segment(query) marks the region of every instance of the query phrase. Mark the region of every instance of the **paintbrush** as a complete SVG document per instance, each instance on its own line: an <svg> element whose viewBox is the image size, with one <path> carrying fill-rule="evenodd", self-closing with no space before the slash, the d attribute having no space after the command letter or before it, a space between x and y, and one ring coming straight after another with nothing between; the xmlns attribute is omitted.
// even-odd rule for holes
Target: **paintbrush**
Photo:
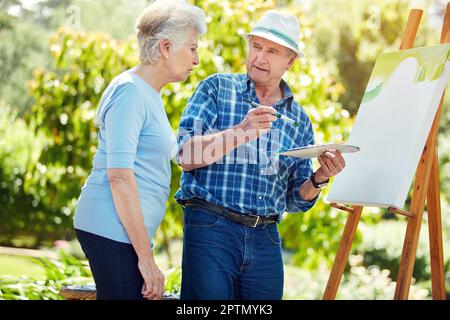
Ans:
<svg viewBox="0 0 450 320"><path fill-rule="evenodd" d="M284 120L291 123L295 126L298 127L300 126L299 122L296 121L278 112L277 112L273 115L280 119ZM253 107L260 107L263 106L255 102L245 98L243 98L246 102L250 103Z"/></svg>

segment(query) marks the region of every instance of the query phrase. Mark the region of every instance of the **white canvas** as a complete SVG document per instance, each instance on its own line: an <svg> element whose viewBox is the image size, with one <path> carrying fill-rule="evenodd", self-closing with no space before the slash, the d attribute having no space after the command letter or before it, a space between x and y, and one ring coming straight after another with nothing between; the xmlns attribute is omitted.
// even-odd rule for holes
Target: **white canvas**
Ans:
<svg viewBox="0 0 450 320"><path fill-rule="evenodd" d="M419 161L450 72L450 66L448 60L450 45L437 45L381 54L376 62L347 143L361 148L360 152L344 155L346 162L346 168L334 178L327 200L335 203L369 206L403 208Z"/></svg>

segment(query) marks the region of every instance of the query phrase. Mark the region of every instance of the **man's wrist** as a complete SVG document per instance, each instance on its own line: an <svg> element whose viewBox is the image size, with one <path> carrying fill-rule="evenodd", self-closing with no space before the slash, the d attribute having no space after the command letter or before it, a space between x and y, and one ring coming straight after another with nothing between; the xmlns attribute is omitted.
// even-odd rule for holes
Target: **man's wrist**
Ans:
<svg viewBox="0 0 450 320"><path fill-rule="evenodd" d="M329 181L329 178L324 179L326 178L320 177L320 176L318 172L314 172L310 178L310 180L313 185L316 189L320 189L325 188Z"/></svg>
<svg viewBox="0 0 450 320"><path fill-rule="evenodd" d="M319 172L321 171L315 171L317 172L313 173L315 180L318 184L327 183L329 180L330 179Z"/></svg>

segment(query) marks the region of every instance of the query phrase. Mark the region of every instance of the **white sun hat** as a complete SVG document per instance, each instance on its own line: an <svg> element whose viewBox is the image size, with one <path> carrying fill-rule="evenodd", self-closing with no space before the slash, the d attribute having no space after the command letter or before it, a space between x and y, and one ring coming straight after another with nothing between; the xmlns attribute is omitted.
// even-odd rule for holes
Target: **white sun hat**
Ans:
<svg viewBox="0 0 450 320"><path fill-rule="evenodd" d="M251 32L241 34L248 41L248 36L252 35L262 37L288 48L294 51L297 55L297 57L304 57L303 53L299 49L298 40L300 37L299 23L296 17L292 14L282 13L271 10L264 14L260 20L256 23Z"/></svg>

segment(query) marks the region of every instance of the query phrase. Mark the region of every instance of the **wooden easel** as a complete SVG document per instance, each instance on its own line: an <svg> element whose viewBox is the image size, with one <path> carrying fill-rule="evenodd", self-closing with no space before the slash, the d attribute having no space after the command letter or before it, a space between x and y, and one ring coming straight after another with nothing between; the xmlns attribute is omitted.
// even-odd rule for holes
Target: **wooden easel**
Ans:
<svg viewBox="0 0 450 320"><path fill-rule="evenodd" d="M389 207L390 212L406 216L408 220L394 298L399 301L408 299L415 259L426 198L428 206L428 218L430 245L430 256L432 283L432 298L438 300L446 300L441 215L437 138L442 108L443 96L430 131L416 172L411 205L409 211ZM363 208L362 206L349 207L342 204L332 203L330 206L349 212L349 214L323 297L324 300L335 299L339 284L341 280ZM402 39L400 50L412 48L421 19L423 10L417 9L411 9ZM450 1L446 7L445 15L441 33L440 43L450 43Z"/></svg>

